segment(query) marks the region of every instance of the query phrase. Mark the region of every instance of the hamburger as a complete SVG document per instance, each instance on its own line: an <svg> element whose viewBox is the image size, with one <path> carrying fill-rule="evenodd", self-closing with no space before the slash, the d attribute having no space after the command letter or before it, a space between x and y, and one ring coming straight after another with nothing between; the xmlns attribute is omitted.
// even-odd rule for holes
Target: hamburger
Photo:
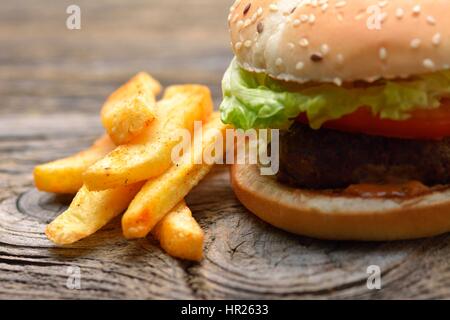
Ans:
<svg viewBox="0 0 450 320"><path fill-rule="evenodd" d="M420 238L450 232L450 18L450 1L442 0L407 1L403 0L378 1L308 0L239 0L230 8L229 23L232 46L235 56L223 79L223 101L220 108L223 122L245 129L280 129L279 151L280 169L276 176L261 176L257 165L236 164L231 167L231 182L237 197L246 208L268 223L290 232L321 239L381 241Z"/></svg>

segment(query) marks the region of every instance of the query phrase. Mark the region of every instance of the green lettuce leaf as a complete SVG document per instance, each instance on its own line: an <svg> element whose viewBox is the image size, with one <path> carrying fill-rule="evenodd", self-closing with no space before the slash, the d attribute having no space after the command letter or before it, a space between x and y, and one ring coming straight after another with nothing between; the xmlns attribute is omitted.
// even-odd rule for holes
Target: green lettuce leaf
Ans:
<svg viewBox="0 0 450 320"><path fill-rule="evenodd" d="M399 120L407 119L413 109L434 109L439 107L441 98L450 96L450 71L441 71L418 76L405 80L388 80L378 81L369 86L348 88L330 84L300 85L294 90L288 88L287 83L273 79L263 73L251 73L241 68L234 59L225 75L222 83L224 98L220 108L223 122L242 129L257 128L273 128L284 129L288 128L300 113L306 113L312 128L320 128L324 122L340 118L345 115L352 113L362 106L369 107L374 115L377 115L384 119Z"/></svg>

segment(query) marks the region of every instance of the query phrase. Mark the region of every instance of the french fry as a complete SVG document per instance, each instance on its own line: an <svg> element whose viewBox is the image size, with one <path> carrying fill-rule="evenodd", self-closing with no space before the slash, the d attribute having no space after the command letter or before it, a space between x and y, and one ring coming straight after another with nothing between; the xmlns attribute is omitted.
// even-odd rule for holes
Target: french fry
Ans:
<svg viewBox="0 0 450 320"><path fill-rule="evenodd" d="M84 186L80 189L67 210L50 223L47 227L45 232L48 238L55 243L61 245L71 244L88 236L94 233L105 225L116 216L124 211L133 198L141 188L142 183L98 192L91 192Z"/></svg>
<svg viewBox="0 0 450 320"><path fill-rule="evenodd" d="M190 151L183 159L181 163L173 166L163 174L148 181L130 204L122 219L122 226L124 234L126 238L140 238L145 237L164 216L178 203L187 195L189 191L199 183L207 174L214 165L205 161L201 161L203 157L203 151L210 148L215 145L218 139L223 139L225 131L229 126L222 123L219 116L216 112L205 126L203 134L203 141L201 145L194 144Z"/></svg>
<svg viewBox="0 0 450 320"><path fill-rule="evenodd" d="M34 179L37 189L47 192L74 194L83 186L82 173L89 167L114 149L115 145L107 135L105 135L99 139L88 149L69 157L37 166L34 170Z"/></svg>
<svg viewBox="0 0 450 320"><path fill-rule="evenodd" d="M75 194L82 187L83 183L82 174L87 168L105 156L115 148L115 144L121 144L123 139L117 137L122 134L129 135L138 134L139 129L147 124L149 118L148 114L155 103L155 95L161 91L161 85L154 79L146 73L139 73L123 86L113 93L103 107L102 112L102 119L109 135L105 135L99 139L88 149L69 157L38 166L34 169L34 178L36 187L40 190L45 192ZM151 116L153 120L153 110Z"/></svg>
<svg viewBox="0 0 450 320"><path fill-rule="evenodd" d="M182 85L174 85L167 87L164 93L163 98L162 104L164 105L164 100L167 101L166 105L171 103L172 99L176 99L186 95L189 96L197 95L202 97L202 101L200 103L200 110L202 114L201 119L197 119L204 121L208 120L213 112L213 108L214 108L210 90L208 87L202 85L190 84L186 84ZM170 108L165 107L169 110ZM162 111L164 112L164 108Z"/></svg>
<svg viewBox="0 0 450 320"><path fill-rule="evenodd" d="M110 95L108 99L115 100L121 100L131 95L135 95L143 90L152 92L156 96L162 91L162 87L160 83L146 72L139 72L126 83L119 88Z"/></svg>
<svg viewBox="0 0 450 320"><path fill-rule="evenodd" d="M172 149L182 141L180 129L187 129L192 133L195 121L206 118L212 111L213 105L209 88L201 86L190 86L189 90L182 86L176 88L168 88L172 95L159 101L156 109L157 117L146 130L144 134L135 139L132 143L120 146L105 157L87 169L83 176L86 186L91 190L104 190L135 183L160 175L170 168L172 164L171 158L172 154Z"/></svg>
<svg viewBox="0 0 450 320"><path fill-rule="evenodd" d="M152 235L159 241L162 248L171 256L187 260L200 261L203 257L203 252L204 232L193 217L191 212L183 199L179 204L166 215L155 227L152 231Z"/></svg>
<svg viewBox="0 0 450 320"><path fill-rule="evenodd" d="M140 72L124 85L115 91L107 100L103 106L101 113L102 123L109 135L116 145L121 145L129 142L142 133L150 124L155 116L155 95L159 94L161 90L161 84L145 72Z"/></svg>

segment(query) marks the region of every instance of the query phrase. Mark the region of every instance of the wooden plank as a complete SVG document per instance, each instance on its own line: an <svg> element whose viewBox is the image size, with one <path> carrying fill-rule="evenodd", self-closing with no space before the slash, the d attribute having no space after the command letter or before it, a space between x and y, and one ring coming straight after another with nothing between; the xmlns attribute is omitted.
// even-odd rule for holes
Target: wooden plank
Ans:
<svg viewBox="0 0 450 320"><path fill-rule="evenodd" d="M216 103L220 98L220 83L223 72L232 58L226 24L230 1L190 0L187 10L179 10L180 4L185 2L179 0L161 1L156 0L112 1L76 1L82 12L81 30L67 30L65 23L67 16L65 9L72 1L65 0L56 2L51 0L35 1L19 0L9 4L2 3L0 14L0 96L0 114L12 113L85 112L95 113L103 100L115 88L139 71L148 71L166 85L190 82L208 84L212 89Z"/></svg>
<svg viewBox="0 0 450 320"><path fill-rule="evenodd" d="M236 200L230 187L227 167L216 169L188 198L188 203L206 233L205 260L199 264L178 261L164 254L152 238L128 242L122 237L119 218L91 237L66 248L56 248L43 234L44 226L66 207L71 200L69 196L56 196L38 192L33 188L30 173L34 165L52 158L66 155L88 145L101 130L99 126L92 125L99 119L93 116L80 116L71 118L70 131L65 122L65 115L55 114L37 122L35 117L26 117L14 122L8 117L0 120L0 200L0 297L7 298L199 298L397 298L449 298L449 267L450 255L449 236L443 236L430 239L389 243L354 243L321 241L295 236L276 230L250 215ZM369 291L366 286L366 269L371 264L379 265L383 273L382 291ZM67 268L74 265L81 268L81 290L71 290L66 287Z"/></svg>
<svg viewBox="0 0 450 320"><path fill-rule="evenodd" d="M263 298L267 299L344 298L450 298L450 236L422 240L385 243L326 242L291 235L273 228L249 214L237 201L230 187L227 167L218 168L189 195L187 202L206 233L205 260L198 264L180 261L167 256L151 238L127 242L121 235L119 218L93 236L69 247L57 248L43 234L44 226L68 205L71 199L38 192L33 188L31 172L35 165L76 152L89 145L102 131L97 113L104 98L116 87L137 71L148 70L165 84L192 82L205 83L212 88L216 102L220 100L220 79L231 58L226 27L226 18L231 0L189 0L189 7L180 11L181 0L136 0L124 2L119 0L77 1L83 12L82 31L68 31L65 27L65 9L71 1L16 1L3 3L0 15L0 298L197 298ZM367 266L380 265L382 272L382 291L371 291L366 288ZM81 291L66 288L69 266L78 266L81 272Z"/></svg>

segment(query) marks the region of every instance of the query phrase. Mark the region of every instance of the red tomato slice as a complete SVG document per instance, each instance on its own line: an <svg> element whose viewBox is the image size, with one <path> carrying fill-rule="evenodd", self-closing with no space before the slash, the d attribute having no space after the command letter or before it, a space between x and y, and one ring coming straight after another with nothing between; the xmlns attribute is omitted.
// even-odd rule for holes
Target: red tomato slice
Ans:
<svg viewBox="0 0 450 320"><path fill-rule="evenodd" d="M440 139L450 136L450 99L444 99L440 108L431 110L427 110L419 109L412 112L409 119L401 121L382 119L378 117L374 117L368 108L362 107L355 112L339 119L326 122L322 127L338 130L373 135L411 139ZM303 123L308 123L307 116L303 114L299 117L299 121Z"/></svg>

